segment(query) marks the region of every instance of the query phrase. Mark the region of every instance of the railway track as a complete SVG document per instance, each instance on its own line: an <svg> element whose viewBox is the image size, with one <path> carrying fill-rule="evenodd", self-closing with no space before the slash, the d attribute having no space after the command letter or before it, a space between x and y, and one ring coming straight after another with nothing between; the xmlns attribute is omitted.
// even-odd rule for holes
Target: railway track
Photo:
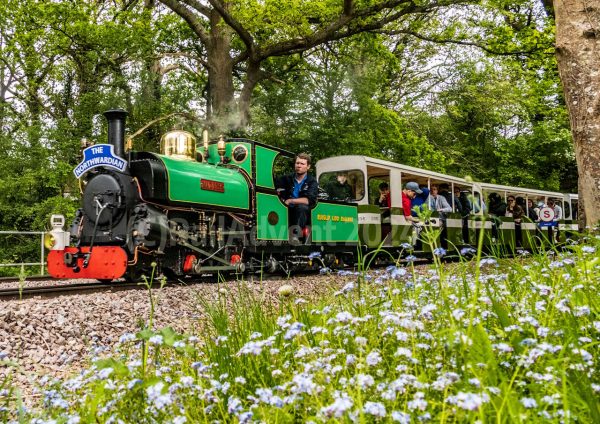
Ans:
<svg viewBox="0 0 600 424"><path fill-rule="evenodd" d="M93 281L85 283L68 283L63 280L57 280L64 283L58 284L40 286L0 288L0 299L22 299L34 297L52 297L71 294L78 294L98 292L110 290L114 291L123 290L147 290L147 286L143 283L131 283L123 281L119 281L108 283L97 281ZM192 279L169 281L166 285L191 285L216 282L214 276L205 276ZM261 280L272 280L284 278L283 275L262 275ZM295 276L312 275L319 273L317 272L294 273ZM160 288L160 282L158 278L151 288ZM255 276L251 275L244 278L248 280L255 278ZM43 280L53 280L49 276ZM225 282L235 281L233 278ZM34 281L29 279L25 281Z"/></svg>
<svg viewBox="0 0 600 424"><path fill-rule="evenodd" d="M38 276L27 278L24 282L22 287L1 288L9 283L22 282L19 278L0 277L0 299L21 299L35 297L53 297L68 294L76 294L89 293L112 290L147 290L147 286L143 282L139 283L132 283L121 280L108 283L94 280L83 283L79 283L67 282L70 280L53 280L51 276ZM214 283L216 280L214 275L208 274L203 276L191 279L167 281L167 285L192 285L204 283ZM250 274L243 277L251 281L256 278L264 280L275 280L285 278L282 274ZM318 274L319 270L309 270L311 271L295 272L293 277L300 277ZM27 286L26 282L51 281L55 283L51 285L33 286ZM159 278L156 278L151 288L160 288L161 284ZM420 265L430 261L420 259L417 263ZM225 282L235 281L235 277L231 277ZM346 267L342 269L350 270L355 267ZM382 266L375 264L372 268L378 268Z"/></svg>
<svg viewBox="0 0 600 424"><path fill-rule="evenodd" d="M39 276L29 276L24 279L24 281L43 281L52 280L52 277L49 275L43 275ZM2 285L15 282L19 282L22 280L18 277L0 277L0 285Z"/></svg>
<svg viewBox="0 0 600 424"><path fill-rule="evenodd" d="M51 276L32 278L24 281L24 285L20 287L13 285L8 288L1 288L3 281L5 286L10 282L20 282L20 279L0 280L0 299L28 298L37 296L44 297L58 296L66 294L74 294L89 293L110 290L116 291L121 290L147 290L147 285L143 282L128 282L121 279L111 282L104 282L96 280L89 280L86 282L72 282L75 280L54 280ZM168 281L166 285L189 285L210 282L209 278L204 277L200 277L195 279ZM36 281L45 281L52 282L52 285L26 286L27 282L33 282ZM156 278L152 285L152 288L160 288L161 284L160 279Z"/></svg>
<svg viewBox="0 0 600 424"><path fill-rule="evenodd" d="M133 289L137 288L142 289L146 289L146 287L135 283L117 282L113 283L91 282L86 283L70 283L58 285L25 287L20 288L16 287L6 288L0 289L0 298L6 299L27 298L38 296L53 296L77 292L78 294L83 293L110 290ZM160 287L157 283L156 287Z"/></svg>
<svg viewBox="0 0 600 424"><path fill-rule="evenodd" d="M42 295L66 293L76 291L80 292L102 290L111 288L115 288L120 284L107 284L99 282L95 283L79 283L58 285L46 286L24 287L21 288L15 287L0 289L0 298L26 298L38 295Z"/></svg>

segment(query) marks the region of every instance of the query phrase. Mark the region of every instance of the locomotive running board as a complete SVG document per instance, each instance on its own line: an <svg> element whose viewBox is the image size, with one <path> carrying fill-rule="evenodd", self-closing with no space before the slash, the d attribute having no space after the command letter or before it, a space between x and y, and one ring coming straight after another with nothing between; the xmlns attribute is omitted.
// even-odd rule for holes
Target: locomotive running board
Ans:
<svg viewBox="0 0 600 424"><path fill-rule="evenodd" d="M83 267L85 257L89 252L89 247L68 247L63 250L51 250L48 255L47 262L48 271L54 278L75 279L83 279L85 278L103 280L111 280L119 278L125 274L127 266L127 254L122 248L115 246L94 246L89 258L87 267ZM73 255L77 265L76 267L65 264L65 254L69 254Z"/></svg>

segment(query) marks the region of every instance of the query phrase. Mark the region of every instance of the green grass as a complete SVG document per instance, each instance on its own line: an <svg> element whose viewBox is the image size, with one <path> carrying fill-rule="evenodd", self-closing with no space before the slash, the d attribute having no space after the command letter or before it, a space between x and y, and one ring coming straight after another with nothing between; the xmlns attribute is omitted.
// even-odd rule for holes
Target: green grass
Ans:
<svg viewBox="0 0 600 424"><path fill-rule="evenodd" d="M126 335L112 358L100 360L80 375L45 387L45 401L19 417L16 413L18 405L9 379L0 385L1 420L52 422L270 422L420 422L600 422L600 391L599 362L600 318L599 314L600 240L592 238L563 252L499 262L491 258L446 265L437 260L427 273L416 273L412 267L356 272L354 280L341 290L314 301L305 301L292 295L270 301L264 292L252 290L242 282L234 289L223 285L213 301L199 300L199 306L208 317L205 327L195 335L178 335L172 330L147 328L135 335Z"/></svg>

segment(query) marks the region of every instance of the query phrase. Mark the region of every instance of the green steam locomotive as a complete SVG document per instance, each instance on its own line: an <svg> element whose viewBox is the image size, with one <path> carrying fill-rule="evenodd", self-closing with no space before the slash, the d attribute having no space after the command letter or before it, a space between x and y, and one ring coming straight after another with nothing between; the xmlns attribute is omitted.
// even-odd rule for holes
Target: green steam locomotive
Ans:
<svg viewBox="0 0 600 424"><path fill-rule="evenodd" d="M108 123L108 143L89 147L83 151L84 159L74 172L83 182L82 203L69 230L64 232L64 217L52 216L53 231L48 235L48 270L55 278L87 278L111 280L123 277L135 279L153 264L163 273L171 278L219 272L250 272L260 270L274 272L335 266L351 259L359 245L357 208L355 204L322 200L311 210L310 226L304 229L300 243L290 243L288 208L278 196L274 167L277 160L295 158L290 152L247 139L220 139L211 141L205 136L202 145L196 146L196 138L186 131L173 131L164 135L161 141L161 153L125 151L124 131L126 114L122 109L105 112Z"/></svg>

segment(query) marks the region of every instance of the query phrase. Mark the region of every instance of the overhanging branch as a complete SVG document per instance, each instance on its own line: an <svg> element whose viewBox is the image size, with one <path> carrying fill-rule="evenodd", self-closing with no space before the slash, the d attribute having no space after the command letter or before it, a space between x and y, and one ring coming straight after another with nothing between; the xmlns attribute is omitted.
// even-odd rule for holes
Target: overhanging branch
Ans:
<svg viewBox="0 0 600 424"><path fill-rule="evenodd" d="M343 11L337 19L324 28L307 37L297 38L281 42L259 51L258 55L261 60L269 57L304 51L331 40L339 40L363 32L372 31L380 28L404 15L415 13L424 13L440 6L437 2L422 6L418 6L410 0L391 0L356 10L352 1L346 0ZM400 6L404 6L400 10L367 23L358 23L359 20L384 11L393 11Z"/></svg>
<svg viewBox="0 0 600 424"><path fill-rule="evenodd" d="M203 15L208 18L210 18L211 10L211 9L201 4L199 1L195 0L180 0L185 3Z"/></svg>
<svg viewBox="0 0 600 424"><path fill-rule="evenodd" d="M421 40L441 44L452 44L476 47L490 54L501 56L510 56L527 55L532 54L538 51L538 49L534 49L514 51L503 51L492 49L483 44L469 41L452 39L449 38L433 37L426 36L410 30L378 30L376 32L388 35L396 35L403 34L412 36Z"/></svg>
<svg viewBox="0 0 600 424"><path fill-rule="evenodd" d="M172 10L187 22L190 27L205 45L209 45L209 38L201 22L190 9L182 5L182 3L176 0L159 0L164 4Z"/></svg>

